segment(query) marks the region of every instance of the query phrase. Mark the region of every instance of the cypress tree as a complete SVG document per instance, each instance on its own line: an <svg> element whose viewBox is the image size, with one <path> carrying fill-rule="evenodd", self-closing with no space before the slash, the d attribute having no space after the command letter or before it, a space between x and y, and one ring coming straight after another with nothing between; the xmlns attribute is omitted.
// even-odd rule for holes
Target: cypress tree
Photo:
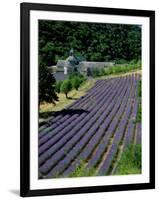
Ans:
<svg viewBox="0 0 159 200"><path fill-rule="evenodd" d="M55 91L55 85L56 81L52 74L49 71L45 65L41 62L39 65L39 104L43 102L51 103L55 104L55 101L58 101L58 97Z"/></svg>

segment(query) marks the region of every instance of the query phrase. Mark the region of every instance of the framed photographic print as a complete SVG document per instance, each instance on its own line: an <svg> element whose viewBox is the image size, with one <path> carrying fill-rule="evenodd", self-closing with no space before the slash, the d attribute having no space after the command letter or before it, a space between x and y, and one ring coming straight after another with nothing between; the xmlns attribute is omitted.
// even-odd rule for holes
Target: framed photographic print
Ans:
<svg viewBox="0 0 159 200"><path fill-rule="evenodd" d="M135 10L111 8L73 6L67 5L57 5L22 3L21 8L21 177L20 192L21 196L49 195L114 191L128 190L149 189L155 188L155 12L147 10Z"/></svg>

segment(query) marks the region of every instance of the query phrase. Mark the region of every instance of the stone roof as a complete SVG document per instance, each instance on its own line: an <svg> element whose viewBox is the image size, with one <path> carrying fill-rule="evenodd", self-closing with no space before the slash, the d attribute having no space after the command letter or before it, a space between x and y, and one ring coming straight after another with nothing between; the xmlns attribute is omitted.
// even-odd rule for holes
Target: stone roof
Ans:
<svg viewBox="0 0 159 200"><path fill-rule="evenodd" d="M65 60L58 60L57 64L55 65L59 68L63 68L66 62Z"/></svg>

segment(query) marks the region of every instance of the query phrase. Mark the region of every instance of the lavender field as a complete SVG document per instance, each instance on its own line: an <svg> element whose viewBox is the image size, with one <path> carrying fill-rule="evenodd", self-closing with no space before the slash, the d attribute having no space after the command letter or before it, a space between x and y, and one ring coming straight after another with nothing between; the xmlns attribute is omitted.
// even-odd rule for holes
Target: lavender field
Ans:
<svg viewBox="0 0 159 200"><path fill-rule="evenodd" d="M86 170L92 170L94 176L114 174L118 163L123 152L131 144L141 144L141 122L136 121L138 109L138 96L137 87L138 83L142 76L138 74L132 74L121 77L111 78L103 80L97 80L95 85L85 94L87 95L81 97L72 104L61 111L56 112L49 120L49 123L39 127L39 145L38 149L39 157L39 178L71 177L74 172L82 163Z"/></svg>

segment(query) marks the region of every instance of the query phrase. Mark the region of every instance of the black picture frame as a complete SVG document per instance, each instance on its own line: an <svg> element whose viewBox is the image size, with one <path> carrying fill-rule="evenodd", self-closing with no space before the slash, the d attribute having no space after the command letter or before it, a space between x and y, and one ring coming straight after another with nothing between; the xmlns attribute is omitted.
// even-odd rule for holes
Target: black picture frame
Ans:
<svg viewBox="0 0 159 200"><path fill-rule="evenodd" d="M65 5L59 5L27 3L21 3L20 8L21 14L20 18L21 22L21 63L20 61L21 69L21 80L20 84L21 100L20 115L21 119L20 126L21 126L20 130L21 134L20 145L20 194L23 197L33 196L54 195L67 194L88 193L129 190L150 189L155 188L155 11L143 10L120 9L114 8L90 7L77 6ZM112 185L94 186L82 187L50 189L43 189L31 190L30 187L30 122L30 54L29 56L30 48L30 10L43 11L53 11L68 12L83 13L104 14L145 17L148 17L150 21L150 37L148 38L150 42L150 72L149 76L150 80L150 118L149 116L150 124L150 151L150 178L149 183L124 184L120 185Z"/></svg>

